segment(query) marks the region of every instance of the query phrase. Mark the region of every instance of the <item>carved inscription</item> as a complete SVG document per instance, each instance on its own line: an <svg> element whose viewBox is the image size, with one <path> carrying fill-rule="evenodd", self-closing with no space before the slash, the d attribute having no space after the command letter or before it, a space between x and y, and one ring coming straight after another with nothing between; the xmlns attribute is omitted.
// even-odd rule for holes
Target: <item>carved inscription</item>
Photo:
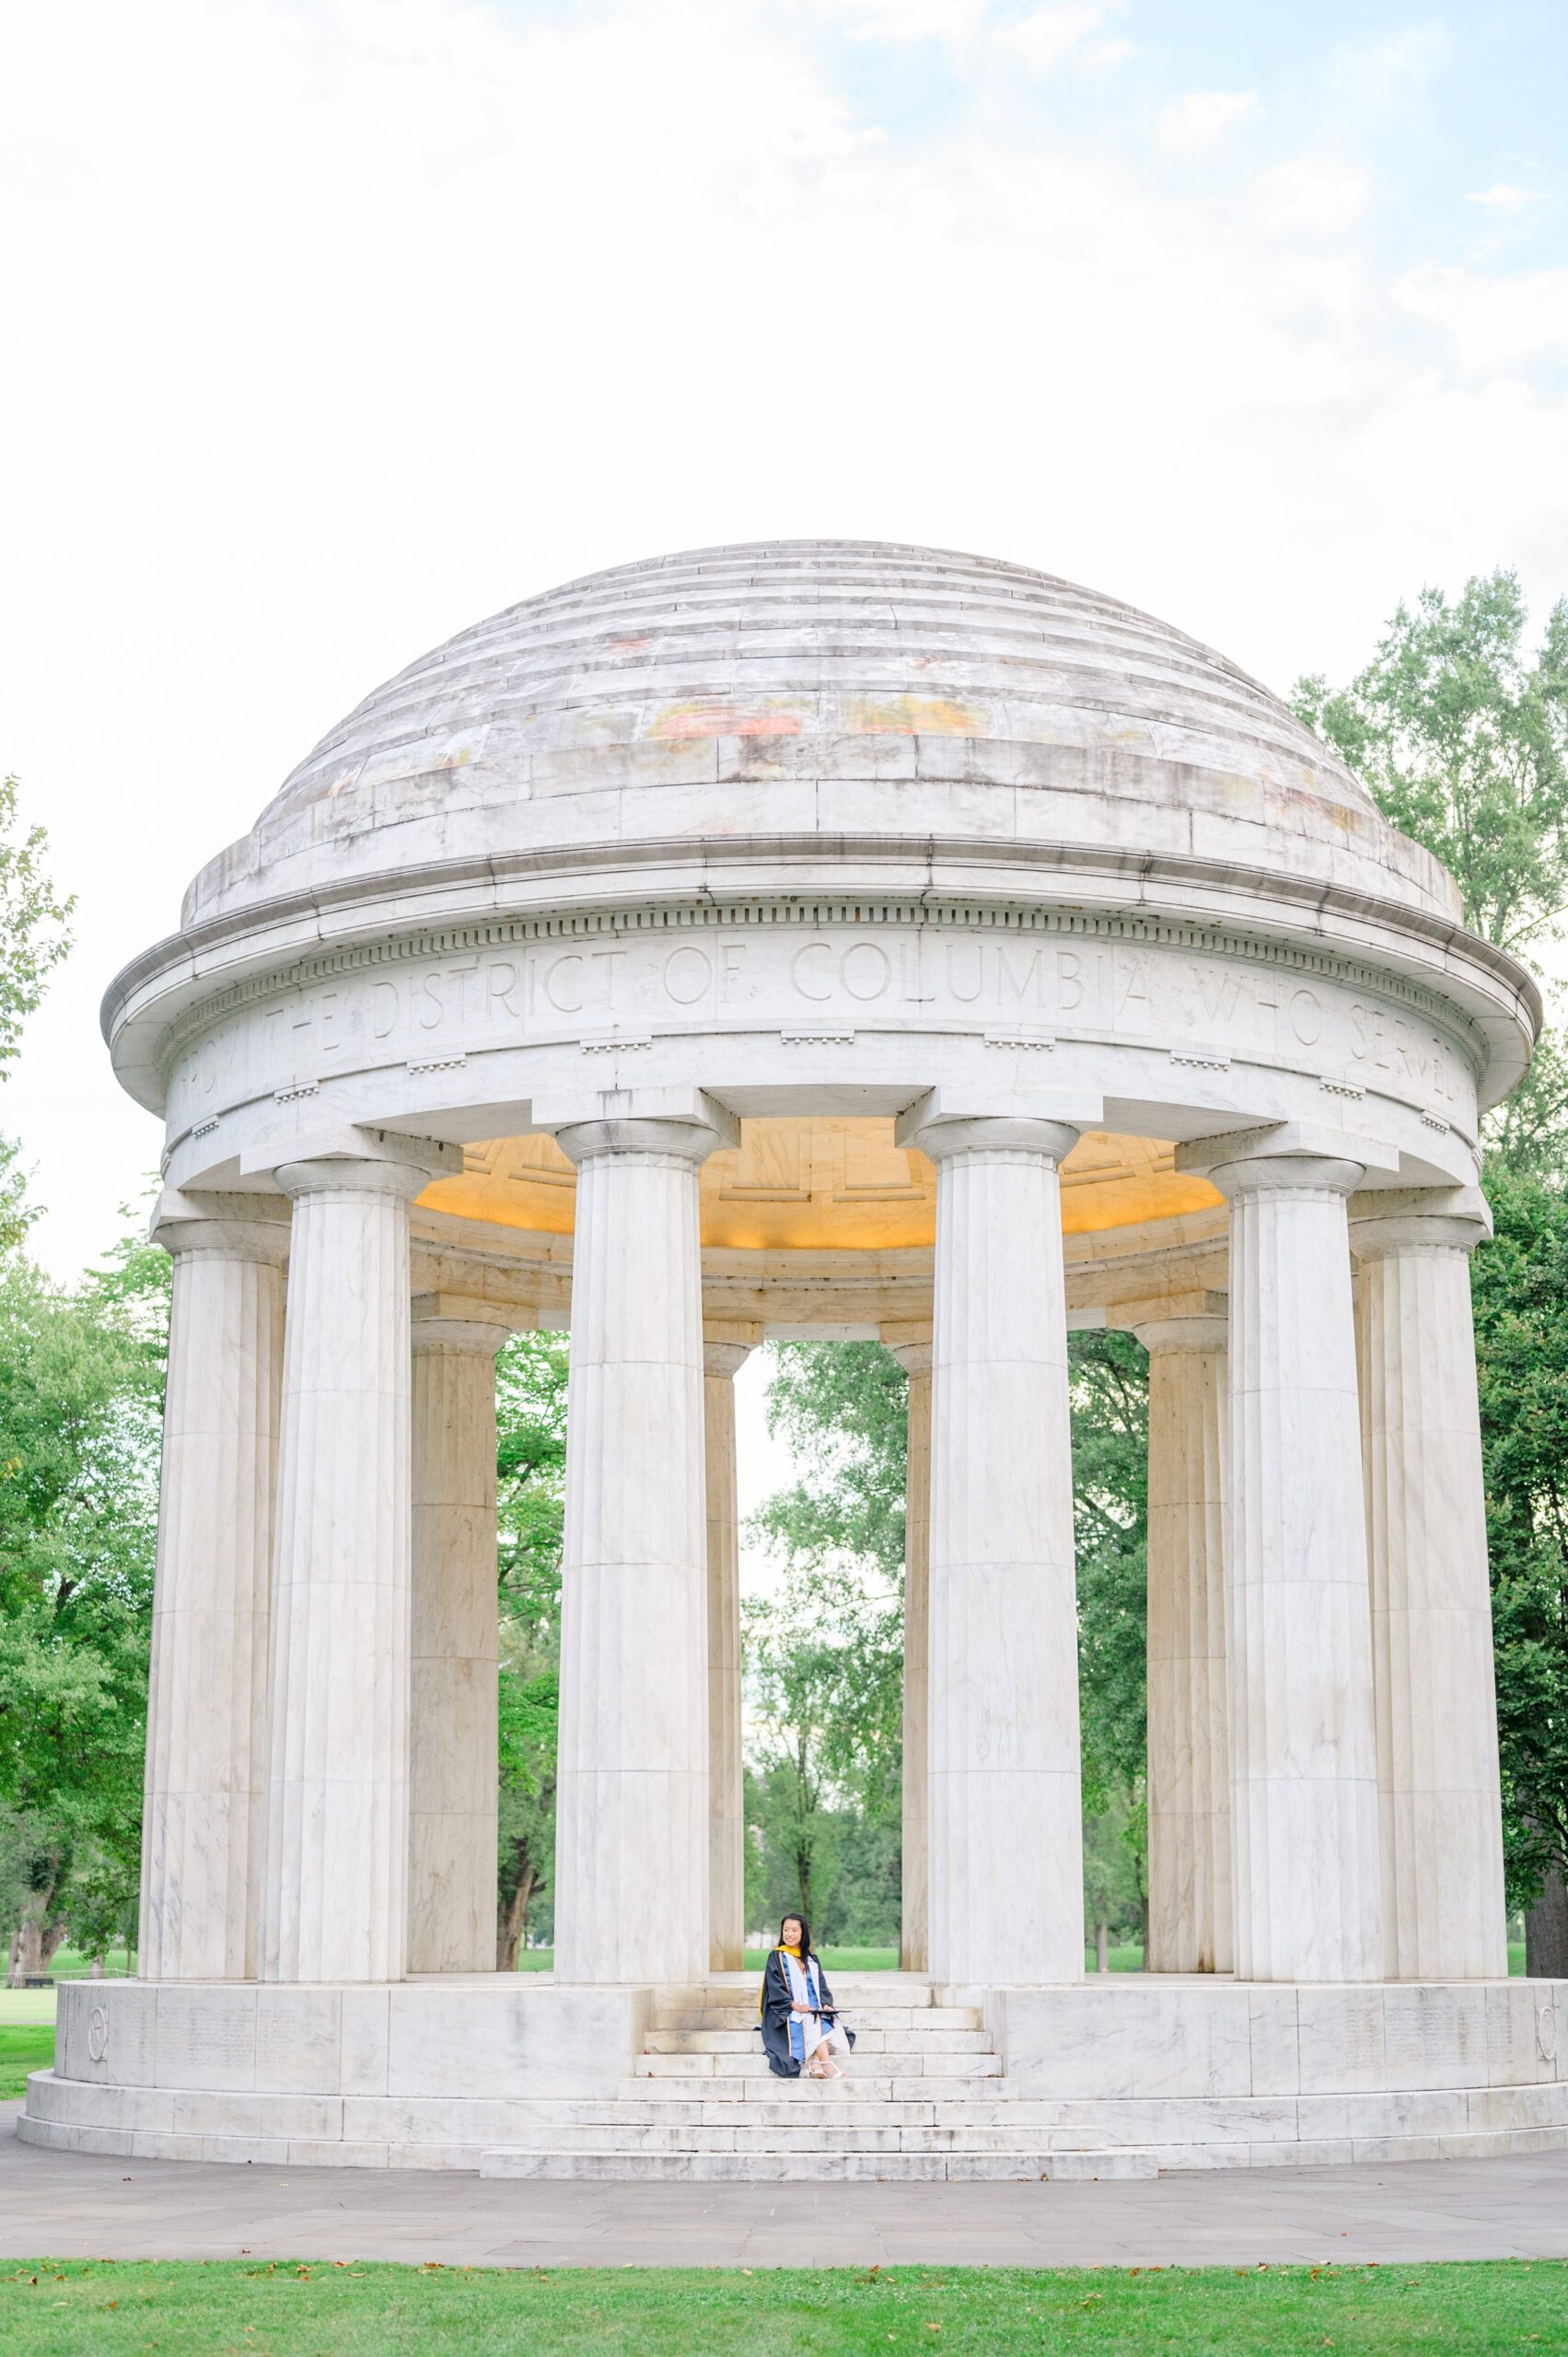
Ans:
<svg viewBox="0 0 1568 2357"><path fill-rule="evenodd" d="M489 1048L562 1039L622 1040L736 1019L796 1037L848 1037L857 1024L974 1028L983 1036L1040 1045L1073 1038L1155 1045L1185 1064L1218 1070L1250 1052L1322 1073L1347 1096L1383 1087L1443 1118L1467 1111L1470 1080L1452 1040L1430 1022L1326 977L1304 980L1286 968L1167 946L973 930L832 924L809 932L784 925L545 941L336 974L248 1006L189 1047L171 1075L170 1113L175 1125L209 1118L224 1105L267 1091L285 1101L342 1073L396 1064L434 1071Z"/></svg>

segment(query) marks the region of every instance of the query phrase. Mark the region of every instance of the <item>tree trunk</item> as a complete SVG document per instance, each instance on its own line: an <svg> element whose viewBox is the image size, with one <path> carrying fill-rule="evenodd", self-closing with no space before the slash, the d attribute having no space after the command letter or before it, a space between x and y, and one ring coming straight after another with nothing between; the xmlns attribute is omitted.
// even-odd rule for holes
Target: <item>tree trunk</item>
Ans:
<svg viewBox="0 0 1568 2357"><path fill-rule="evenodd" d="M1103 1919L1097 1922L1095 1936L1097 1974L1108 1974L1110 1969L1109 1952L1109 1925Z"/></svg>
<svg viewBox="0 0 1568 2357"><path fill-rule="evenodd" d="M92 1980L101 1980L105 1976L105 1956L101 1950L91 1958L89 1977Z"/></svg>
<svg viewBox="0 0 1568 2357"><path fill-rule="evenodd" d="M21 1933L18 1929L11 1934L8 1945L6 1984L10 1989L21 1986L19 1964Z"/></svg>
<svg viewBox="0 0 1568 2357"><path fill-rule="evenodd" d="M29 1893L19 1930L14 1942L8 1982L12 1987L24 1986L29 1979L45 1974L54 1954L65 1940L67 1926L63 1922L49 1921L53 1894L52 1886L47 1890Z"/></svg>
<svg viewBox="0 0 1568 2357"><path fill-rule="evenodd" d="M1540 1899L1525 1913L1526 1949L1526 1972L1528 1977L1568 1979L1568 1889L1560 1863L1550 1870Z"/></svg>
<svg viewBox="0 0 1568 2357"><path fill-rule="evenodd" d="M509 1902L498 1913L496 1969L500 1972L515 1972L526 1922L528 1908L535 1887L536 1875L530 1867L522 1873Z"/></svg>

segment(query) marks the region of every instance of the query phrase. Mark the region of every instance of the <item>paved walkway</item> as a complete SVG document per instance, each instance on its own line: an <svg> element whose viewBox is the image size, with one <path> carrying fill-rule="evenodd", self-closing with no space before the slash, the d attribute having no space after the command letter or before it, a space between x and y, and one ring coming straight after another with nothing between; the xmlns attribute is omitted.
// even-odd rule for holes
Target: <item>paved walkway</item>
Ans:
<svg viewBox="0 0 1568 2357"><path fill-rule="evenodd" d="M1568 2257L1568 2153L1493 2160L1171 2176L1150 2181L1079 2184L613 2185L488 2181L468 2175L133 2161L37 2152L14 2138L15 2106L0 2106L0 2257L329 2258L500 2266L648 2265L1179 2265Z"/></svg>

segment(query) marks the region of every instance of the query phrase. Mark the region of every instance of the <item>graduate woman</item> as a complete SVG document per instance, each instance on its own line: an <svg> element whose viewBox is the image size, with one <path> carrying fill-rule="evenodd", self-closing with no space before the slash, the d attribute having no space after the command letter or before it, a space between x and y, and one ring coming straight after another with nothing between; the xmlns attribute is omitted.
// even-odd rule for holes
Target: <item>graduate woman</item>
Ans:
<svg viewBox="0 0 1568 2357"><path fill-rule="evenodd" d="M766 1959L761 2000L761 2030L772 2073L791 2079L804 2073L811 2078L836 2079L842 2074L833 2057L849 2055L854 2035L839 2025L836 2007L819 1961L811 1947L808 1927L803 1916L786 1913L781 1924L778 1945Z"/></svg>

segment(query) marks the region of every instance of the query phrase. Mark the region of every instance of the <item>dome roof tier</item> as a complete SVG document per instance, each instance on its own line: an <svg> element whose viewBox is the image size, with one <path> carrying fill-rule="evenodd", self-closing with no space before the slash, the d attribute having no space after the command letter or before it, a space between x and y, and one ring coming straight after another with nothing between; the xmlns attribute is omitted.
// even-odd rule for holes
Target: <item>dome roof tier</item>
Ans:
<svg viewBox="0 0 1568 2357"><path fill-rule="evenodd" d="M1452 921L1458 903L1442 867L1387 825L1358 782L1278 699L1203 644L1122 603L1022 566L911 546L813 540L713 549L610 569L528 599L460 633L372 692L294 772L247 836L201 871L184 904L188 926L303 891L447 861L580 854L610 846L854 834L1025 847L1052 844L1196 857L1363 891Z"/></svg>

